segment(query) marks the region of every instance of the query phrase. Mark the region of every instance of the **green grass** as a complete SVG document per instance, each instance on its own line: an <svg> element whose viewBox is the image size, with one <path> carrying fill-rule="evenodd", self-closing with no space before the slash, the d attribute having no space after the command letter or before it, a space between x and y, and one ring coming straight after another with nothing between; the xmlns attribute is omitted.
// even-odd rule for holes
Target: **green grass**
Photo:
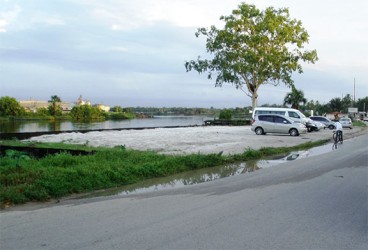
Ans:
<svg viewBox="0 0 368 250"><path fill-rule="evenodd" d="M8 204L20 204L31 201L46 201L52 198L58 198L75 193L80 193L132 184L147 179L166 176L195 169L211 167L243 161L260 159L266 156L284 154L297 150L306 149L324 144L326 140L315 142L310 142L294 147L270 148L263 148L259 150L248 149L241 154L230 155L214 154L195 154L180 156L164 155L148 151L127 150L124 146L113 148L92 148L97 151L94 155L78 156L73 156L67 153L52 155L39 159L32 158L20 153L9 152L0 159L0 203L4 206ZM73 145L48 143L38 143L38 147L70 148L91 149L87 147ZM23 144L20 142L2 142L0 144L10 143Z"/></svg>
<svg viewBox="0 0 368 250"><path fill-rule="evenodd" d="M57 149L76 150L80 150L91 151L96 150L96 147L85 145L76 144L58 143L37 142L33 141L22 141L15 139L13 140L0 140L0 145L9 146L22 146L36 148L46 148Z"/></svg>
<svg viewBox="0 0 368 250"><path fill-rule="evenodd" d="M358 120L357 121L353 121L353 125L359 127L367 127L367 124L365 122Z"/></svg>

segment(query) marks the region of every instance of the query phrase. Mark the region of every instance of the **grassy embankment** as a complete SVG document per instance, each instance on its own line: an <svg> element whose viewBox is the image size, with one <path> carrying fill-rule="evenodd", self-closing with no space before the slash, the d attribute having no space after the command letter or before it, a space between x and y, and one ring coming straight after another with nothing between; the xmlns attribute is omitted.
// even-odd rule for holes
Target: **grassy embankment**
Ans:
<svg viewBox="0 0 368 250"><path fill-rule="evenodd" d="M263 148L259 150L248 149L242 154L231 155L211 154L194 154L182 156L164 155L153 152L129 150L122 146L114 148L94 148L77 145L46 143L32 143L31 147L45 147L54 148L95 150L96 154L83 156L73 156L67 153L51 155L39 159L33 158L16 151L8 151L0 160L0 202L2 206L13 204L19 204L31 201L45 201L52 198L58 198L75 193L81 193L96 190L121 186L136 183L145 179L166 176L181 172L202 168L213 167L236 162L259 159L266 156L289 153L290 151L306 149L324 144L326 140L305 143L298 146L277 148ZM26 145L28 144L15 141L0 141L2 145Z"/></svg>
<svg viewBox="0 0 368 250"><path fill-rule="evenodd" d="M358 121L353 121L353 125L357 127L367 127L366 123L360 120L356 120Z"/></svg>

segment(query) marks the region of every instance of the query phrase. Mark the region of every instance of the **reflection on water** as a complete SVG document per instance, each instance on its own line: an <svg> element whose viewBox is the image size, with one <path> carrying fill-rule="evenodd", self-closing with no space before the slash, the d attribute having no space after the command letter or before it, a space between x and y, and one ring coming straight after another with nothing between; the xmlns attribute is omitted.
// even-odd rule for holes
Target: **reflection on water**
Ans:
<svg viewBox="0 0 368 250"><path fill-rule="evenodd" d="M38 132L59 131L82 130L105 129L133 128L152 127L177 126L203 125L205 120L214 119L210 117L200 116L157 116L152 118L125 120L111 120L100 122L93 122L85 123L66 121L48 121L44 120L36 121L0 121L0 132L3 133L30 132Z"/></svg>
<svg viewBox="0 0 368 250"><path fill-rule="evenodd" d="M222 178L228 177L255 171L255 170L259 169L257 165L257 161L251 161L249 162L215 167L195 170L182 173L166 177L150 179L134 184L118 188L110 189L106 191L99 192L84 196L83 198L94 197L98 196L121 195L142 193L151 191L155 191L192 185L212 181Z"/></svg>
<svg viewBox="0 0 368 250"><path fill-rule="evenodd" d="M135 194L170 189L212 181L219 180L217 179L243 174L261 169L279 165L279 164L310 156L310 151L299 151L297 152L293 152L288 155L284 155L267 159L243 162L235 164L228 165L196 170L186 172L166 177L152 179L140 182L140 183L98 192L81 197L86 198L101 196L120 195Z"/></svg>

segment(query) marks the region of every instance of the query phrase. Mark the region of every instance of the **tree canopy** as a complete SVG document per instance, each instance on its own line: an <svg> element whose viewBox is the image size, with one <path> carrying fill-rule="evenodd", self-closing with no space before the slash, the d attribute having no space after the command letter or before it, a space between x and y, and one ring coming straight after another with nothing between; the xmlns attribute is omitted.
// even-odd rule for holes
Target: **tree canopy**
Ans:
<svg viewBox="0 0 368 250"><path fill-rule="evenodd" d="M302 103L305 105L307 103L307 99L304 97L304 93L302 90L298 90L294 87L292 87L292 92L288 93L287 94L284 99L284 105L288 104L291 105L291 108L298 109L301 102Z"/></svg>
<svg viewBox="0 0 368 250"><path fill-rule="evenodd" d="M48 110L50 114L50 115L54 116L58 116L62 114L62 109L60 105L61 101L60 97L56 96L58 95L53 95L48 102L50 103L49 108L48 106Z"/></svg>
<svg viewBox="0 0 368 250"><path fill-rule="evenodd" d="M93 107L89 105L76 105L78 106L74 106L71 111L71 115L74 120L87 122L89 121L98 120L102 121L108 118L107 113L97 107Z"/></svg>
<svg viewBox="0 0 368 250"><path fill-rule="evenodd" d="M207 51L214 57L211 59L202 59L199 57L195 60L187 61L185 65L187 72L193 70L202 73L207 72L208 79L212 79L215 73L216 81L215 86L220 87L225 83L233 84L237 88L245 92L248 96L252 98L252 107L257 106L258 90L262 84L271 84L276 86L283 82L286 86L295 86L292 77L292 72L303 73L301 61L315 63L318 59L316 50L308 50L304 49L304 45L309 42L309 35L302 25L301 21L290 18L289 12L287 8L276 9L270 6L263 11L258 9L253 5L242 3L238 8L232 11L232 15L228 16L221 16L220 20L224 21L225 25L223 29L219 29L214 26L207 28L199 28L196 33L197 38L201 35L207 37L206 44Z"/></svg>
<svg viewBox="0 0 368 250"><path fill-rule="evenodd" d="M7 96L4 96L0 98L0 116L17 116L25 113L24 107L23 109L20 104L15 98Z"/></svg>

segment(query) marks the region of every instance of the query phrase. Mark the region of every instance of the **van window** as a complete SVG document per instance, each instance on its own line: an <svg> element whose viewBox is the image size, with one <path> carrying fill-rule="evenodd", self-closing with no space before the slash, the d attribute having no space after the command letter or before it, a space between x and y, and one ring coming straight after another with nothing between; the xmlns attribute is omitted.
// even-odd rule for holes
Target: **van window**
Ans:
<svg viewBox="0 0 368 250"><path fill-rule="evenodd" d="M286 120L286 119L281 117L275 116L274 119L275 119L275 123L283 123L290 124L290 122Z"/></svg>
<svg viewBox="0 0 368 250"><path fill-rule="evenodd" d="M272 114L285 115L285 111L279 111L263 110L258 110L254 113L257 115L258 114Z"/></svg>
<svg viewBox="0 0 368 250"><path fill-rule="evenodd" d="M258 118L260 121L273 122L273 116L261 115L263 116L259 116Z"/></svg>
<svg viewBox="0 0 368 250"><path fill-rule="evenodd" d="M295 118L299 118L297 119L301 118L297 113L292 111L288 111L289 113L289 117Z"/></svg>

